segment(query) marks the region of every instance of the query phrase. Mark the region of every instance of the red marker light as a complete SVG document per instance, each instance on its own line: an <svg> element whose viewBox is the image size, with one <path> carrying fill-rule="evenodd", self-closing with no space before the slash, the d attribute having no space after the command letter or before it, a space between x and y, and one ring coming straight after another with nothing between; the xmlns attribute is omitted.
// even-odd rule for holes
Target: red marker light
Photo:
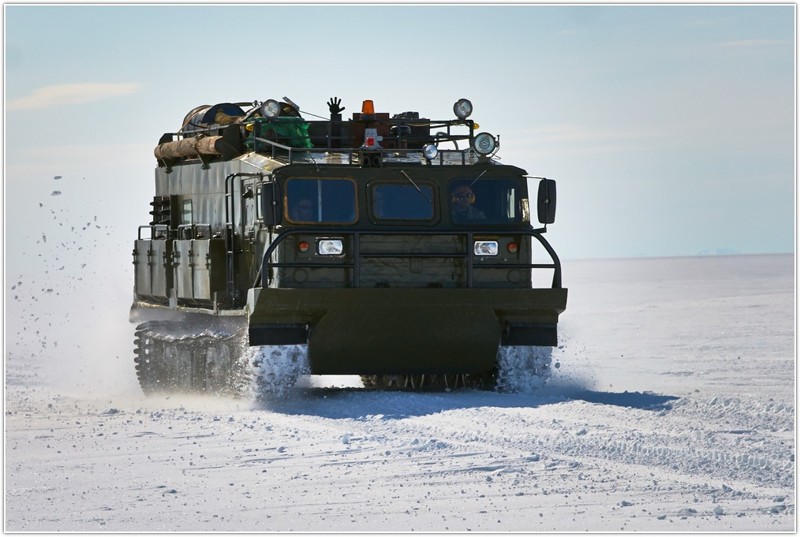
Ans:
<svg viewBox="0 0 800 537"><path fill-rule="evenodd" d="M309 243L306 241L300 241L298 244L298 248L301 253L305 253L309 251L310 247Z"/></svg>
<svg viewBox="0 0 800 537"><path fill-rule="evenodd" d="M518 252L519 247L518 244L514 242L510 242L507 246L507 248L508 252L513 254Z"/></svg>

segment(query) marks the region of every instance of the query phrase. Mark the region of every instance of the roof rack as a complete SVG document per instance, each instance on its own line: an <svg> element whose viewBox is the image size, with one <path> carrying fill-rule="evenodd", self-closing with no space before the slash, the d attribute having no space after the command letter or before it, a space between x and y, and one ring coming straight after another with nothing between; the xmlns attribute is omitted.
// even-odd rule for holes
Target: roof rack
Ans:
<svg viewBox="0 0 800 537"><path fill-rule="evenodd" d="M381 167L394 164L447 165L465 165L489 161L499 147L499 139L487 133L474 134L478 124L459 113L458 105L467 102L471 113L471 104L463 98L454 106L458 119L434 120L422 118L415 112L405 112L391 117L385 113L374 113L367 100L361 113L354 113L352 119L343 120L332 106L329 120L305 120L295 104L270 100L263 103L223 103L212 106L203 105L188 112L180 132L163 134L155 151L159 163L167 166L182 158L212 158L219 155L228 160L252 151L286 163L310 162L320 164L358 165L364 167ZM241 105L253 105L247 112Z"/></svg>

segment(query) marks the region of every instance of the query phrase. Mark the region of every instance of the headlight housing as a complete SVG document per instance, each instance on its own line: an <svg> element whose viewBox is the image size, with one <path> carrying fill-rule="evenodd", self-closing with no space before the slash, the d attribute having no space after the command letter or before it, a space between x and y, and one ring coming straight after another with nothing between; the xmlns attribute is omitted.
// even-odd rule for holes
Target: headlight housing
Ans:
<svg viewBox="0 0 800 537"><path fill-rule="evenodd" d="M453 110L455 114L459 119L463 120L470 116L473 110L472 103L468 99L462 98L457 101L454 105Z"/></svg>
<svg viewBox="0 0 800 537"><path fill-rule="evenodd" d="M473 148L480 156L487 156L492 154L497 148L497 141L494 136L487 132L482 132L475 136L473 143Z"/></svg>
<svg viewBox="0 0 800 537"><path fill-rule="evenodd" d="M327 238L323 239L319 239L317 243L317 253L320 255L333 256L342 255L344 251L343 240L339 238Z"/></svg>
<svg viewBox="0 0 800 537"><path fill-rule="evenodd" d="M474 254L477 256L498 256L498 241L475 241L474 246Z"/></svg>
<svg viewBox="0 0 800 537"><path fill-rule="evenodd" d="M268 99L261 104L260 109L261 115L265 118L271 118L276 117L280 115L281 109L280 104L276 100L272 99Z"/></svg>
<svg viewBox="0 0 800 537"><path fill-rule="evenodd" d="M438 148L433 144L427 144L422 148L423 156L428 160L433 160L438 154Z"/></svg>

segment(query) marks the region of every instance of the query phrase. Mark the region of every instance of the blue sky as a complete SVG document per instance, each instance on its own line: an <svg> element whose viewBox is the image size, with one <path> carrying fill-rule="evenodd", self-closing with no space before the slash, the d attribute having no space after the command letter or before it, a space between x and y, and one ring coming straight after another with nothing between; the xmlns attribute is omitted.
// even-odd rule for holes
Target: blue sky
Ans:
<svg viewBox="0 0 800 537"><path fill-rule="evenodd" d="M137 225L146 224L153 187L153 149L162 133L177 130L186 112L198 105L288 96L307 111L325 116L328 97L341 96L349 114L369 97L381 112L417 111L429 118L451 117L453 101L467 96L482 129L500 135L502 161L558 180L558 215L547 235L563 259L691 255L713 249L749 254L795 251L795 6L780 6L307 6L5 5L5 230L7 268L23 270L27 264L20 252L61 217L103 222L103 255L127 272Z"/></svg>

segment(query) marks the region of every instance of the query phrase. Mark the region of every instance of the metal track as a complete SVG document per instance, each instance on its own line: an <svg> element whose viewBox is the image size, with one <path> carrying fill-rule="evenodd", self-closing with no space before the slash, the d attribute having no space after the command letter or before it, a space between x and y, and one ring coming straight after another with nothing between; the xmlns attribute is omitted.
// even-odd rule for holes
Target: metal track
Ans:
<svg viewBox="0 0 800 537"><path fill-rule="evenodd" d="M136 327L134 349L137 376L142 389L146 394L176 392L192 392L236 396L244 395L249 387L250 377L245 348L244 332L220 321L201 324L188 322L150 321Z"/></svg>
<svg viewBox="0 0 800 537"><path fill-rule="evenodd" d="M448 391L465 388L472 389L486 389L490 390L494 388L496 375L494 371L478 374L466 374L410 375L360 375L365 388L379 390L424 391Z"/></svg>

